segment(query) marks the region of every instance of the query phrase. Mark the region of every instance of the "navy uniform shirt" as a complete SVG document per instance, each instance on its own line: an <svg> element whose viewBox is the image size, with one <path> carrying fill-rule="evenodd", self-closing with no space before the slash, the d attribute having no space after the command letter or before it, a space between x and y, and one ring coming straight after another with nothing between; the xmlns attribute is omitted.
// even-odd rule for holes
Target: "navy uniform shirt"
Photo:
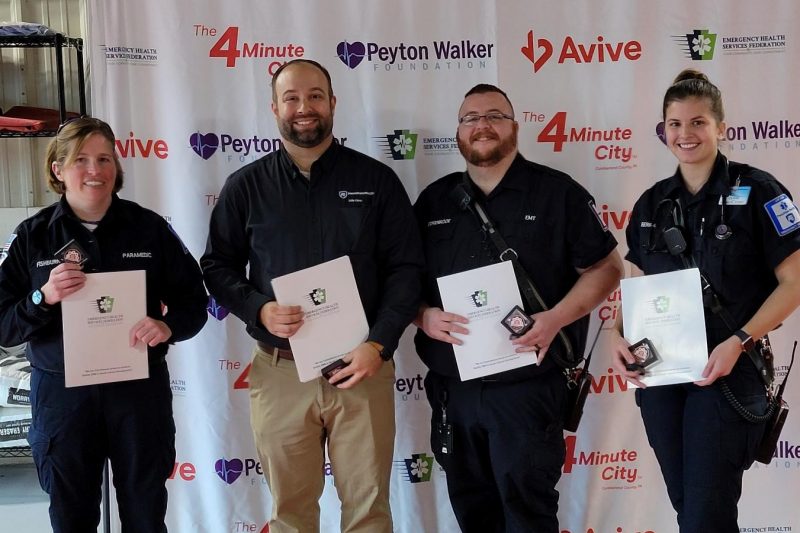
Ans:
<svg viewBox="0 0 800 533"><path fill-rule="evenodd" d="M51 270L61 262L54 255L73 238L88 256L82 271L89 273L140 270L146 270L146 315L164 321L172 331L171 343L187 339L195 335L205 323L207 298L198 264L161 216L136 204L114 195L108 210L93 232L86 228L74 214L63 196L60 201L42 210L19 225L0 261L0 345L11 346L28 342L27 353L32 366L43 370L62 373L64 365L61 304L45 309L34 304L30 295L48 281ZM168 344L162 343L148 348L150 362L158 362L167 354ZM167 307L167 314L162 316L162 304Z"/></svg>
<svg viewBox="0 0 800 533"><path fill-rule="evenodd" d="M518 154L507 172L492 192L487 197L470 181L474 197L480 202L504 239L518 254L521 263L530 276L548 307L552 308L569 292L579 277L576 268L587 268L604 258L616 247L616 241L601 221L594 208L594 201L585 189L566 174L529 161ZM499 262L494 248L484 235L474 215L468 211L461 211L449 198L450 191L463 180L463 173L453 173L439 179L424 190L415 204L416 215L423 237L427 265L423 286L423 300L432 307L442 307L436 278ZM452 345L431 339L420 329L415 338L418 353L429 368L437 373L453 377L458 376ZM554 362L546 357L542 367L530 366L504 372L497 379L522 379L550 368ZM582 341L572 347L580 353L584 347L589 318L585 316L572 325L575 334L569 337Z"/></svg>
<svg viewBox="0 0 800 533"><path fill-rule="evenodd" d="M259 320L259 311L265 303L275 300L271 279L346 255L350 257L356 281L370 328L369 338L383 345L388 355L395 350L401 334L416 313L419 301L419 274L422 263L421 247L409 199L396 174L387 166L363 154L334 142L311 167L310 180L301 175L283 147L242 168L227 179L212 213L207 248L201 263L209 290L218 302L244 321L251 337L274 346L288 348L288 340L270 334Z"/></svg>
<svg viewBox="0 0 800 533"><path fill-rule="evenodd" d="M625 258L647 274L663 273L685 268L680 257L670 255L659 242L655 225L656 208L665 197L679 200L683 214L686 242L696 263L716 292L722 304L740 328L752 317L778 284L773 269L800 247L800 218L787 189L768 173L744 164L730 162L718 153L710 178L694 196L685 187L679 170L672 177L659 181L644 193L635 204L626 233L629 252ZM707 308L705 314L709 352L734 333ZM715 236L717 227L723 222L723 207L720 200L725 195L724 222L732 230L729 238L719 239ZM737 199L729 196L738 183ZM657 250L650 250L652 242Z"/></svg>

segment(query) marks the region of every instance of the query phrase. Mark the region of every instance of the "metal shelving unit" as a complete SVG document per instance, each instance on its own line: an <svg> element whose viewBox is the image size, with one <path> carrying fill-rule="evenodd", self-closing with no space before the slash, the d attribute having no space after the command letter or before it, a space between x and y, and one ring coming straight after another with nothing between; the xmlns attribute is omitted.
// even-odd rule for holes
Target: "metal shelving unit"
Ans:
<svg viewBox="0 0 800 533"><path fill-rule="evenodd" d="M85 82L83 63L83 38L70 38L61 33L56 33L52 35L13 36L0 36L0 48L53 48L55 52L56 69L60 124L65 123L67 116L65 89L64 60L63 53L64 49L75 49L77 57L77 79L79 98L80 115L86 115L86 105ZM0 131L0 138L39 137L53 137L58 130L43 130L35 132L16 132Z"/></svg>

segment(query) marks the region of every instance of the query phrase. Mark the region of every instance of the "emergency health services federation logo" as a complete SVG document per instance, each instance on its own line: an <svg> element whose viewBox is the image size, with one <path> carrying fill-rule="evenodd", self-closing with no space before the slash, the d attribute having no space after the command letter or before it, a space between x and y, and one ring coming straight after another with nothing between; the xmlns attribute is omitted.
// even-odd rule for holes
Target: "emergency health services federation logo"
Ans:
<svg viewBox="0 0 800 533"><path fill-rule="evenodd" d="M311 291L307 296L309 300L314 306L318 306L326 303L326 290L323 288L316 288Z"/></svg>
<svg viewBox="0 0 800 533"><path fill-rule="evenodd" d="M103 314L112 312L114 303L114 298L109 296L102 296L95 301L97 306L98 312Z"/></svg>
<svg viewBox="0 0 800 533"><path fill-rule="evenodd" d="M668 311L670 306L670 301L669 297L665 296L658 296L652 301L656 313L662 314Z"/></svg>
<svg viewBox="0 0 800 533"><path fill-rule="evenodd" d="M411 160L415 158L418 134L414 133L409 130L394 130L394 133L381 137L376 137L377 142L381 146L386 157L396 160Z"/></svg>
<svg viewBox="0 0 800 533"><path fill-rule="evenodd" d="M474 306L479 308L488 305L488 295L487 291L483 290L477 290L469 296Z"/></svg>
<svg viewBox="0 0 800 533"><path fill-rule="evenodd" d="M412 454L411 458L406 458L402 460L395 461L395 465L405 480L413 484L430 481L433 469L434 462L434 458L424 453Z"/></svg>
<svg viewBox="0 0 800 533"><path fill-rule="evenodd" d="M717 34L709 32L706 28L705 30L695 30L689 34L673 36L673 40L682 48L686 57L695 60L711 60L713 59L716 42Z"/></svg>

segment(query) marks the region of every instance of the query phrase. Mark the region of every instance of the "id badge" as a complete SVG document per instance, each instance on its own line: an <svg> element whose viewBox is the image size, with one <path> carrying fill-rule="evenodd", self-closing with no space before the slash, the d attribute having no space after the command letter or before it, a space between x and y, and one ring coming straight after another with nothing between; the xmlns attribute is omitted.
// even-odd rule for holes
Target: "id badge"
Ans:
<svg viewBox="0 0 800 533"><path fill-rule="evenodd" d="M746 205L748 201L751 190L751 186L735 186L731 188L731 193L725 199L726 204L730 206L739 206ZM722 205L722 198L721 196L718 205Z"/></svg>
<svg viewBox="0 0 800 533"><path fill-rule="evenodd" d="M451 424L447 423L437 423L437 443L439 448L439 452L444 455L449 455L453 453L453 429Z"/></svg>

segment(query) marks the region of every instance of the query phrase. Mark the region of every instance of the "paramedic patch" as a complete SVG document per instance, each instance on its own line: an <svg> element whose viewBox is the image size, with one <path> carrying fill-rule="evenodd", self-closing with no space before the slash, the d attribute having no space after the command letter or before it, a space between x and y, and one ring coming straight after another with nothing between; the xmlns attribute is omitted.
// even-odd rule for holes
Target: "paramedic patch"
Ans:
<svg viewBox="0 0 800 533"><path fill-rule="evenodd" d="M775 198L764 204L764 206L776 230L780 236L786 235L800 227L800 215L797 208L785 193Z"/></svg>

